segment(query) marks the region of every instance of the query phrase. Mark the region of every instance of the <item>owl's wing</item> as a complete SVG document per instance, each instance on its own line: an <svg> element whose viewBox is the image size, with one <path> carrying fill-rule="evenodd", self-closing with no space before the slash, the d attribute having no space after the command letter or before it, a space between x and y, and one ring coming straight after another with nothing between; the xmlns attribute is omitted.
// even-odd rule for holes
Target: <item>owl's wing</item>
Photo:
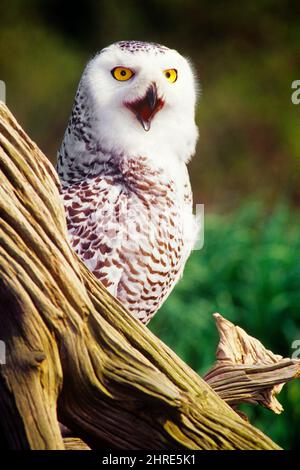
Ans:
<svg viewBox="0 0 300 470"><path fill-rule="evenodd" d="M122 189L121 185L112 184L112 182L103 178L96 178L94 179L89 179L77 184L67 185L62 189L62 193L65 207L69 237L72 247L87 266L94 274L107 288L111 293L115 296L123 271L123 266L120 260L119 252L121 248L123 239L122 228L119 217L121 211L122 195Z"/></svg>

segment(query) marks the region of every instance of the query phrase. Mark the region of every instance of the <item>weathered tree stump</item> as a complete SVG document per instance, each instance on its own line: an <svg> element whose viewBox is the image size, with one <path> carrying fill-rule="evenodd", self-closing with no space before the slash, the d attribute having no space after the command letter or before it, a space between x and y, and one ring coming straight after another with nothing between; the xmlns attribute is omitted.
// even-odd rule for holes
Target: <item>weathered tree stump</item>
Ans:
<svg viewBox="0 0 300 470"><path fill-rule="evenodd" d="M262 433L243 420L215 391L145 327L127 313L119 302L113 298L86 268L69 246L63 206L59 197L59 183L55 172L48 160L25 133L5 106L0 104L0 339L6 343L6 365L0 365L0 427L8 446L13 449L64 449L65 445L60 431L59 421L68 427L92 449L108 447L114 449L278 449L277 445ZM77 447L74 439L67 438L66 448Z"/></svg>

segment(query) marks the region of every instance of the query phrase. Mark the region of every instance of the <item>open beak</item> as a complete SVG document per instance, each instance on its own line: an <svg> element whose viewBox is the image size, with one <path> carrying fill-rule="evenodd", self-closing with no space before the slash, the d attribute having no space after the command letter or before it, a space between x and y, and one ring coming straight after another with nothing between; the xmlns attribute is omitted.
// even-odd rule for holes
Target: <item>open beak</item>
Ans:
<svg viewBox="0 0 300 470"><path fill-rule="evenodd" d="M132 102L126 103L126 106L134 113L136 117L143 127L145 131L149 131L151 126L151 122L155 114L163 107L164 103L163 98L158 97L156 84L152 83L147 90L145 96L142 98Z"/></svg>

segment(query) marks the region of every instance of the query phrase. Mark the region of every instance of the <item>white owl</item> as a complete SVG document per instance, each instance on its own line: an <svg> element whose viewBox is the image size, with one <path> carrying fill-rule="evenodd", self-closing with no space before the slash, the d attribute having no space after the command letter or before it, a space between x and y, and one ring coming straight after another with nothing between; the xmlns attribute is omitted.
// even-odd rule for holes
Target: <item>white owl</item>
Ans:
<svg viewBox="0 0 300 470"><path fill-rule="evenodd" d="M87 65L80 82L71 116L58 157L57 168L60 177L70 239L72 246L88 267L113 295L119 299L135 317L146 324L168 296L181 274L194 242L197 230L195 219L192 212L192 195L186 164L194 153L198 134L194 119L196 96L195 79L189 62L176 51L158 44L130 41L121 41L102 50Z"/></svg>

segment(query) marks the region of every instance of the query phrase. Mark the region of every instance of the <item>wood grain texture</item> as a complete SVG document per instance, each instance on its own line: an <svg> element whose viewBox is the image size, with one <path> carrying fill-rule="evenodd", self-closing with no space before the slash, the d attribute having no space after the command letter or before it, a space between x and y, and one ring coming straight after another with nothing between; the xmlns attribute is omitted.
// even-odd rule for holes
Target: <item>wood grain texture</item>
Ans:
<svg viewBox="0 0 300 470"><path fill-rule="evenodd" d="M6 107L0 104L0 337L7 345L7 364L0 367L0 423L9 445L13 449L65 449L57 420L67 426L91 448L139 449L278 449L277 445L262 433L244 421L194 372L144 326L128 314L83 265L69 246L63 207L59 197L57 176L48 160L24 132Z"/></svg>
<svg viewBox="0 0 300 470"><path fill-rule="evenodd" d="M216 313L214 315L219 333L220 339L216 354L217 360L214 366L205 374L204 379L218 394L221 398L234 407L241 403L260 404L279 415L284 409L276 397L280 392L284 384L300 376L300 360L296 359L285 358L266 349L260 341L250 336L242 329Z"/></svg>

